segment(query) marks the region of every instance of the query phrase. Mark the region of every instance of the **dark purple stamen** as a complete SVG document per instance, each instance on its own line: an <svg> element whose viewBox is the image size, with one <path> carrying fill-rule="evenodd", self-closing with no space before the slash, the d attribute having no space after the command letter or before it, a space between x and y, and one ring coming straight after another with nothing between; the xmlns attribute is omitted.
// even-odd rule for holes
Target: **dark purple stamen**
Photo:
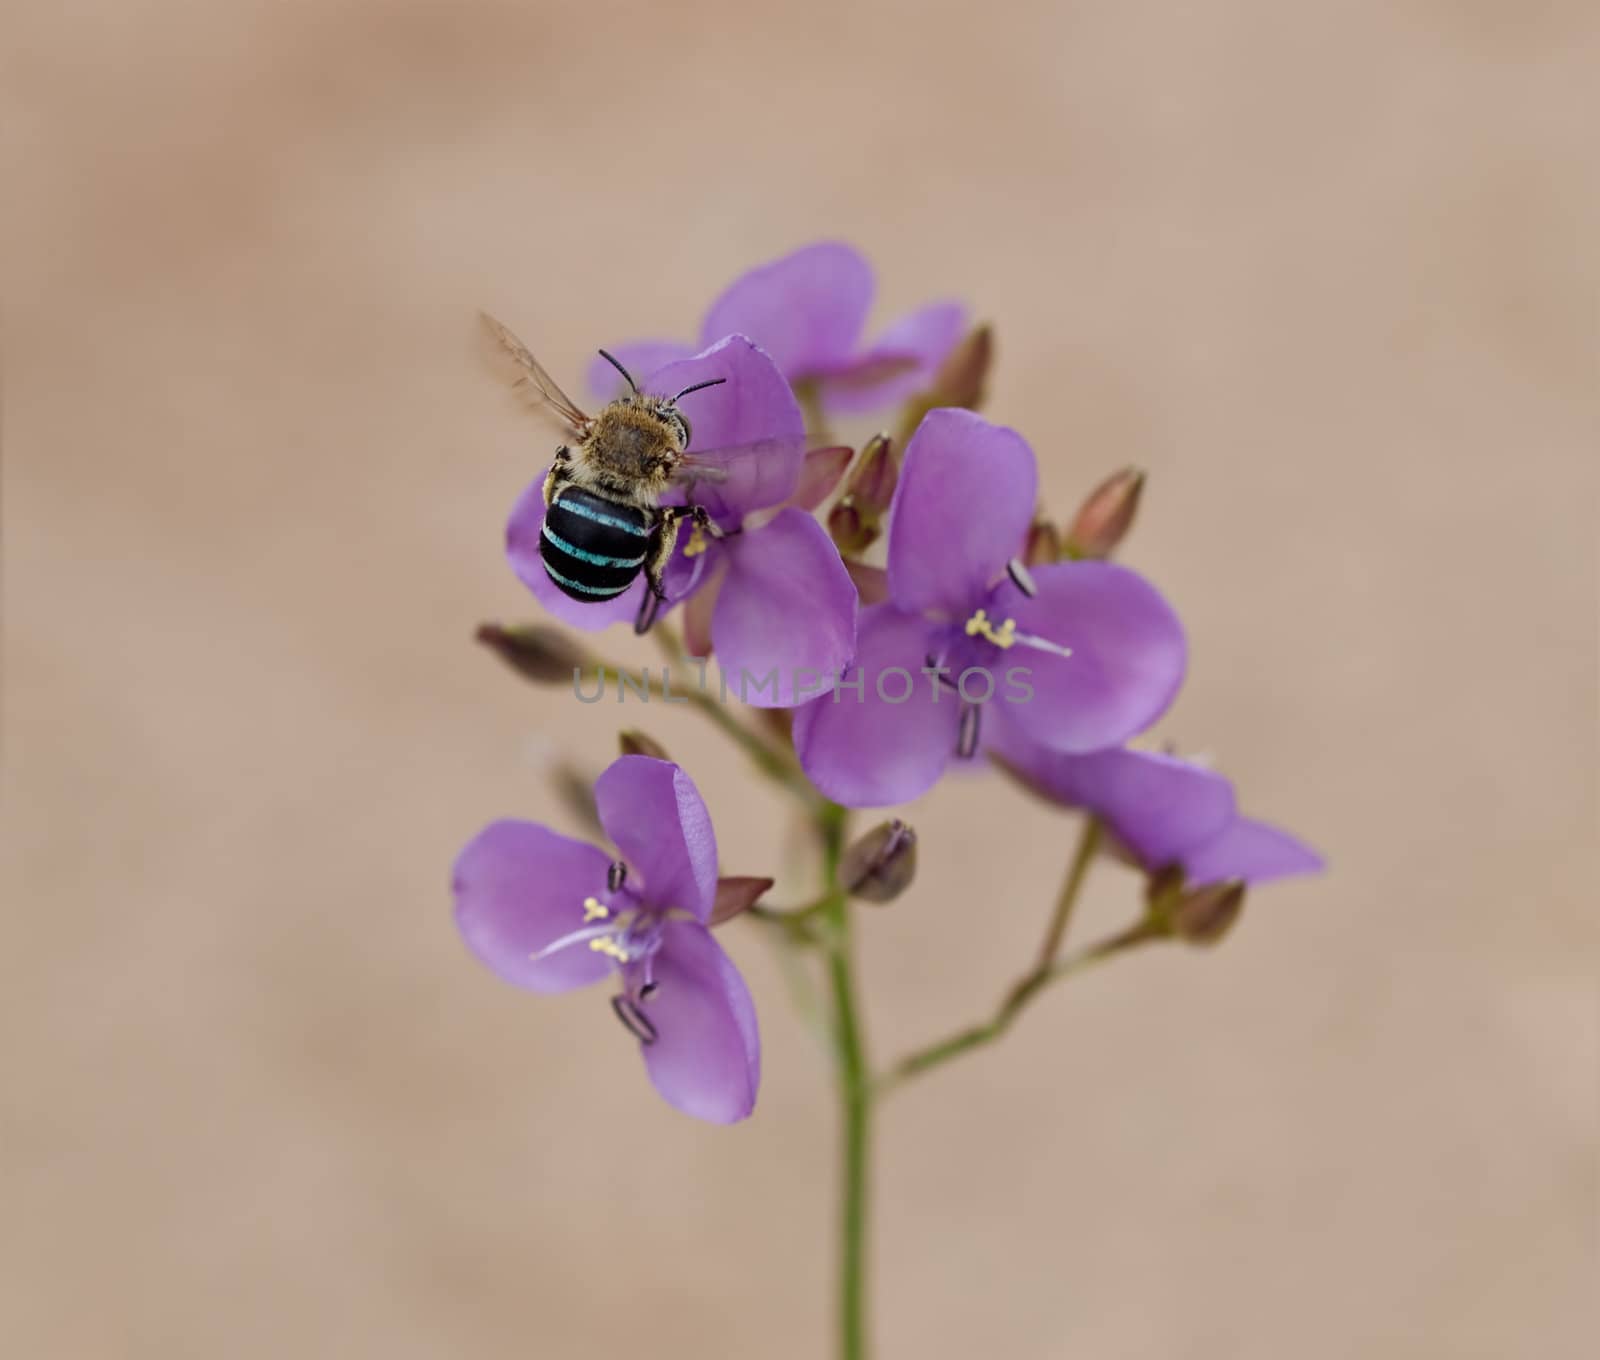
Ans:
<svg viewBox="0 0 1600 1360"><path fill-rule="evenodd" d="M643 1013L638 1004L625 995L616 995L611 1000L612 1009L623 1026L634 1037L646 1045L654 1044L659 1036L656 1027Z"/></svg>
<svg viewBox="0 0 1600 1360"><path fill-rule="evenodd" d="M957 755L962 758L971 758L977 751L981 714L981 705L967 705L961 715L957 749Z"/></svg>
<svg viewBox="0 0 1600 1360"><path fill-rule="evenodd" d="M935 673L939 685L951 690L958 690L958 682L950 676L942 658L936 658L930 654L925 657L924 671Z"/></svg>

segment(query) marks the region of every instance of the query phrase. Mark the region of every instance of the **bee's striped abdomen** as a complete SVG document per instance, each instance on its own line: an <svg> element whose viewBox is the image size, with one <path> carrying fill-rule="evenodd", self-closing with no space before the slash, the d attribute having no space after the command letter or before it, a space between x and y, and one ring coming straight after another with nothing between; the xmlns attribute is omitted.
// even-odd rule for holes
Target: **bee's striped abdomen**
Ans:
<svg viewBox="0 0 1600 1360"><path fill-rule="evenodd" d="M628 588L641 571L650 547L651 521L645 512L635 507L603 498L571 485L563 488L554 503L547 509L539 547L548 575L565 594L577 600L594 602L613 598Z"/></svg>

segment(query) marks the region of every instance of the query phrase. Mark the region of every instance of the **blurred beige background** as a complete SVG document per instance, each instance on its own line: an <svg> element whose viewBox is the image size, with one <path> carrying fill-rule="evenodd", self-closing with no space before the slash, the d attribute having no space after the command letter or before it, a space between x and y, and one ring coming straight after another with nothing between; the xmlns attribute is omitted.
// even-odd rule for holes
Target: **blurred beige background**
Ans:
<svg viewBox="0 0 1600 1360"><path fill-rule="evenodd" d="M504 516L551 443L477 364L469 317L490 305L570 376L607 339L691 332L706 301L742 268L822 235L855 240L879 265L882 317L952 292L996 322L1003 352L990 412L1031 436L1058 513L1114 465L1138 460L1153 480L1128 558L1165 587L1193 630L1193 680L1160 733L1214 753L1256 812L1284 821L1330 854L1330 876L1261 893L1223 950L1122 963L1046 999L1003 1046L904 1093L883 1118L876 1252L881 1353L925 1357L1573 1357L1592 1354L1595 1251L1596 328L1591 6L1497 2L929 5L672 5L96 3L12 11L5 41L4 774L4 1202L0 1350L22 1357L824 1356L828 1348L833 1114L825 1074L754 928L727 935L759 994L768 1058L758 1117L736 1131L698 1127L655 1100L599 995L543 1000L503 987L466 959L448 922L447 865L490 817L564 818L543 771L554 757L604 764L619 714L519 686L467 641L477 620L534 614L500 555ZM984 1011L1027 958L1065 857L1065 825L986 780L964 780L917 807L925 869L918 894L864 924L871 1043L880 1059ZM776 804L692 716L650 711L647 725L688 764L712 805L729 871L763 872L787 852ZM1134 882L1112 868L1093 880L1086 934L1131 911Z"/></svg>

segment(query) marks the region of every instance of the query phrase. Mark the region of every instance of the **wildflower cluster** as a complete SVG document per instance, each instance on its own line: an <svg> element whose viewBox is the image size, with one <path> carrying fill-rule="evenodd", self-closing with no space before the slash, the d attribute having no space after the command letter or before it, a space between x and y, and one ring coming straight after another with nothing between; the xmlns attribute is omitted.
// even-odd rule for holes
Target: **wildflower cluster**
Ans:
<svg viewBox="0 0 1600 1360"><path fill-rule="evenodd" d="M822 896L797 907L766 904L771 879L723 877L710 815L696 785L645 735L631 731L593 792L608 851L527 822L495 822L463 850L453 875L457 924L471 951L510 983L552 993L612 979L611 1011L637 1043L653 1085L678 1110L720 1124L748 1117L756 1104L761 1060L755 1005L713 929L736 916L757 921L786 947L824 961L847 1132L846 1276L842 1326L860 1345L860 1226L867 1111L892 1086L1000 1036L1040 990L1079 967L1160 939L1213 944L1237 918L1248 888L1322 867L1318 855L1286 832L1240 814L1231 782L1201 763L1134 743L1166 714L1184 679L1188 650L1181 621L1154 583L1111 559L1129 532L1145 481L1134 468L1107 477L1066 525L1041 513L1038 462L1024 435L977 414L993 357L992 335L954 302L931 303L863 340L873 293L873 271L853 248L829 242L804 248L742 276L707 308L696 344L646 339L612 345L587 376L596 401L695 390L687 457L733 447L765 451L663 497L694 522L665 561L657 603L644 576L610 599L587 601L558 586L540 553L551 502L542 471L514 507L506 535L510 566L552 616L584 634L635 621L652 627L682 678L691 659L701 672L685 696L796 799L815 827L824 876ZM903 805L925 795L954 764L981 764L1083 820L1039 953L990 1018L874 1071L856 1013L852 902L887 903L908 888L918 864L918 838L904 820L887 821L851 842L849 810ZM626 678L578 638L541 624L484 627L478 635L526 677L542 683ZM1074 906L1091 863L1106 856L1133 866L1144 878L1142 914L1127 930L1074 956L1062 953ZM865 414L896 419L855 453L832 438L829 422ZM732 706L733 699L788 713L780 722ZM922 846L922 872L939 873L938 846Z"/></svg>

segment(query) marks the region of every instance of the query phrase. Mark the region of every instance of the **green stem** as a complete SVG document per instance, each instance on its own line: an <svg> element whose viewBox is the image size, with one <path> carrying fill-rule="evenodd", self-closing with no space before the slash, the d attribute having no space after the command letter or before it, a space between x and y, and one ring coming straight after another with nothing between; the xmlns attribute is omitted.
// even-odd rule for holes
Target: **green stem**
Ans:
<svg viewBox="0 0 1600 1360"><path fill-rule="evenodd" d="M803 911L795 911L771 908L758 903L746 909L744 915L750 919L772 928L780 933L779 937L790 943L807 947L820 946L826 942L813 923L812 913L820 908L809 908ZM826 907L829 900L825 898L820 907Z"/></svg>
<svg viewBox="0 0 1600 1360"><path fill-rule="evenodd" d="M734 741L763 774L777 782L809 806L816 806L820 800L808 783L792 754L781 750L741 721L713 695L697 687L668 691L659 680L647 673L645 677L646 693L674 703L684 702L697 710ZM618 684L625 669L612 662L598 660L593 663L609 683ZM629 684L638 684L638 677L629 671Z"/></svg>
<svg viewBox="0 0 1600 1360"><path fill-rule="evenodd" d="M848 814L830 803L819 817L826 877L831 892L821 913L828 928L828 973L833 1011L833 1034L842 1123L838 1328L840 1360L865 1360L867 1353L867 1262L870 1177L870 1147L874 1095L857 1000L852 932L847 893L836 882L845 842Z"/></svg>
<svg viewBox="0 0 1600 1360"><path fill-rule="evenodd" d="M1091 815L1085 822L1038 955L1035 971L1049 970L1059 954L1085 878L1101 839L1101 822Z"/></svg>
<svg viewBox="0 0 1600 1360"><path fill-rule="evenodd" d="M1045 967L1037 967L1013 985L989 1020L964 1029L912 1053L896 1062L877 1082L877 1095L883 1095L906 1081L963 1054L985 1046L1002 1037L1033 998L1046 987L1134 947L1165 936L1165 932L1149 920L1140 923L1077 954Z"/></svg>

